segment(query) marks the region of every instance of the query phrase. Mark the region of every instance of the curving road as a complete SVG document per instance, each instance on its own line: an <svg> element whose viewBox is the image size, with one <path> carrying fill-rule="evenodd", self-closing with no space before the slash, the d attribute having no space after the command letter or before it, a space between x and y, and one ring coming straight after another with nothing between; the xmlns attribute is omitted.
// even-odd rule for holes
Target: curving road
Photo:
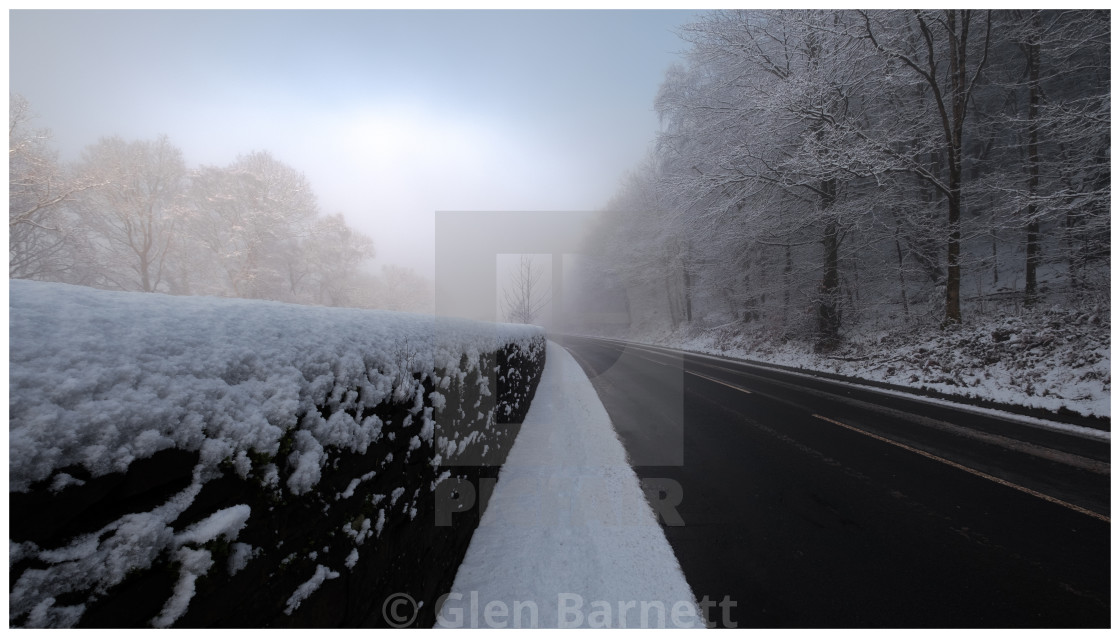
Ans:
<svg viewBox="0 0 1120 638"><path fill-rule="evenodd" d="M569 336L558 338L589 375L657 512L687 579L714 627L1108 627L1110 623L1110 444L1096 436L1056 431L969 410L728 360L608 340Z"/></svg>

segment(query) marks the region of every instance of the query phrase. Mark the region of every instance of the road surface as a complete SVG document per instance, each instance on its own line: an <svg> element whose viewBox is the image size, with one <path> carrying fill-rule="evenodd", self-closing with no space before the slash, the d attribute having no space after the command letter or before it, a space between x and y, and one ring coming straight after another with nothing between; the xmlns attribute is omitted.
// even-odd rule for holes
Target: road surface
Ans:
<svg viewBox="0 0 1120 638"><path fill-rule="evenodd" d="M716 627L1108 627L1110 622L1110 446L1108 442L823 380L702 356L584 337L557 338L579 361L598 392L656 509L690 586Z"/></svg>

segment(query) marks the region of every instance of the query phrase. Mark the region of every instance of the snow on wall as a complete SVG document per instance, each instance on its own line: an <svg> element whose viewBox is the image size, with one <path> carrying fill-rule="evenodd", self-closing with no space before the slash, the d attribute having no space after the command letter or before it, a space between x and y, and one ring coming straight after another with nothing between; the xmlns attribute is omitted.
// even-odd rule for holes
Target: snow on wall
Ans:
<svg viewBox="0 0 1120 638"><path fill-rule="evenodd" d="M213 587L214 573L253 579L256 558L283 550L286 505L297 502L302 517L312 510L328 520L336 503L352 503L370 516L330 531L345 540L328 572L360 566L372 540L381 537L388 516L416 520L421 489L434 491L442 465L500 464L506 451L503 413L530 399L543 360L544 340L539 328L378 311L297 306L259 301L109 292L66 285L12 280L10 284L9 480L12 512L45 511L49 520L13 523L10 541L11 625L72 626L81 622L88 606L112 597L119 584L160 562L173 574L149 624L169 627L187 612L197 586ZM67 517L54 511L131 483L141 484L132 492L163 482L139 512L134 495L122 500L124 511L92 508ZM321 565L334 539L315 551L284 550L286 565ZM302 590L294 587L279 599L261 604L282 609ZM252 486L239 503L227 497L242 485ZM529 372L495 370L514 359ZM316 566L311 574L290 574L302 584L321 573ZM389 491L402 503L380 502ZM175 463L188 469L171 478Z"/></svg>
<svg viewBox="0 0 1120 638"><path fill-rule="evenodd" d="M307 415L297 441L297 471L287 486L296 494L315 485L324 445L362 452L379 433L376 421L348 419L343 409L377 405L391 395L396 401L416 396L421 386L412 375L432 376L436 369L456 369L463 355L476 364L480 352L491 352L508 343L527 344L540 330L527 326L489 324L382 311L308 307L257 301L117 293L64 285L14 280L10 282L10 490L23 491L65 466L81 466L95 476L123 470L134 460L171 447L201 451L210 466L231 458L242 465L250 452L277 455L282 435L297 425L297 415ZM327 406L333 414L330 421L315 417L314 406Z"/></svg>

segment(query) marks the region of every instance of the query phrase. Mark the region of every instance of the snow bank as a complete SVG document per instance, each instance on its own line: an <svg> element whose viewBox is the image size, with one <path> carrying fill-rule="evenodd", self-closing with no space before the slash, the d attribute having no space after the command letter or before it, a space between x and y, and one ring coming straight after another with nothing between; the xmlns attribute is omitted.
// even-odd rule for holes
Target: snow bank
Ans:
<svg viewBox="0 0 1120 638"><path fill-rule="evenodd" d="M1056 413L1066 410L1088 417L1110 417L1111 380L1110 321L1107 309L1091 312L1055 308L1025 312L1020 316L978 317L948 331L935 328L866 331L845 335L845 342L827 355L813 352L812 342L780 339L763 329L739 324L704 330L686 326L674 332L651 331L620 337L630 341L837 374L923 390L1045 410Z"/></svg>
<svg viewBox="0 0 1120 638"><path fill-rule="evenodd" d="M578 364L564 349L549 341L545 369L532 404L451 589L438 614L435 627L703 627L693 595L594 388Z"/></svg>
<svg viewBox="0 0 1120 638"><path fill-rule="evenodd" d="M204 594L228 606L227 580L265 602L244 600L246 614L291 613L291 623L310 622L308 596L341 571L379 575L390 588L397 569L370 563L409 551L435 553L469 537L473 527L431 532L435 489L444 464L500 465L516 432L513 419L523 415L536 382L544 342L539 328L378 311L297 306L259 301L109 292L65 285L12 280L10 284L9 417L11 625L73 626L89 615L121 627L123 614L148 614L139 623L169 627L197 609L191 604ZM149 613L135 605L112 602L126 584L132 595L160 586L166 593ZM430 547L411 547L403 539L427 538ZM352 578L348 587L359 592L363 586ZM377 546L396 542L392 552Z"/></svg>

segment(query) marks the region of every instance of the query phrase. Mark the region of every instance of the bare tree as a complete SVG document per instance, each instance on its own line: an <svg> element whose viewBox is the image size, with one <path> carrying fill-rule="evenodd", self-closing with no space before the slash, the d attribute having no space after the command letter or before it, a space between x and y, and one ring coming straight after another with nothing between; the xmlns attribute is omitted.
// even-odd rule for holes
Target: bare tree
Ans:
<svg viewBox="0 0 1120 638"><path fill-rule="evenodd" d="M740 300L743 319L753 322L767 298L780 297L783 315L791 312L795 256L814 234L822 249L814 287L802 289L814 307L819 344L828 347L839 338L843 302L841 260L846 234L868 211L848 203L861 194L857 183L872 176L863 159L849 152L854 131L866 120L869 102L863 92L870 71L864 54L844 33L844 14L815 11L728 11L711 13L684 28L684 38L693 44L689 68L670 71L659 95L656 107L668 125L659 142L671 169L672 193L665 197L690 229L686 264L693 263L692 246L716 246L723 259L703 260L715 264L732 261L738 267L722 271L732 280L722 286ZM696 271L684 267L687 317ZM783 272L780 279L772 275L777 267Z"/></svg>
<svg viewBox="0 0 1120 638"><path fill-rule="evenodd" d="M10 94L9 151L9 276L15 278L43 279L76 283L85 283L79 266L84 244L74 230L74 224L65 209L78 193L92 186L94 182L69 177L58 165L55 151L49 147L50 130L28 128L32 117L29 103L19 94Z"/></svg>
<svg viewBox="0 0 1120 638"><path fill-rule="evenodd" d="M434 288L431 280L421 275L411 268L389 264L384 264L379 275L370 278L368 307L405 312L426 313L431 314L434 310Z"/></svg>
<svg viewBox="0 0 1120 638"><path fill-rule="evenodd" d="M295 301L305 300L324 305L335 306L353 306L359 304L361 286L368 284L362 280L360 266L366 261L374 257L374 247L372 239L349 227L340 213L317 219L312 227L311 235L299 246L293 249L287 262L289 289Z"/></svg>
<svg viewBox="0 0 1120 638"><path fill-rule="evenodd" d="M966 310L983 314L989 297L1022 306L1023 299L1061 301L1055 294L1099 304L1109 253L1109 22L1107 12L833 11L709 12L681 30L691 47L686 64L669 69L655 104L663 125L655 153L625 182L603 214L594 242L603 273L623 283L639 329L721 330L777 338L814 336L817 347L829 347L847 328L868 319L884 327L896 320L919 326L957 324ZM1060 271L1042 265L1069 260L1068 286L1059 285Z"/></svg>
<svg viewBox="0 0 1120 638"><path fill-rule="evenodd" d="M1022 297L1025 305L1038 304L1042 296L1039 271L1044 262L1048 234L1065 238L1065 251L1051 253L1051 260L1068 259L1071 288L1081 288L1080 266L1103 261L1108 251L1110 180L1110 107L1108 75L1109 16L1105 12L1051 11L1012 11L1003 24L1007 39L1021 52L1021 56L1010 55L1004 71L1009 92L1017 97L1018 110L1006 109L993 119L999 127L1014 134L1013 157L998 174L1016 226L1025 227L1025 286Z"/></svg>
<svg viewBox="0 0 1120 638"><path fill-rule="evenodd" d="M544 271L536 266L531 255L521 255L517 268L511 280L504 289L503 308L507 321L514 323L532 324L540 314L544 307L548 304L550 297L541 282Z"/></svg>
<svg viewBox="0 0 1120 638"><path fill-rule="evenodd" d="M85 180L98 185L83 192L77 201L76 210L82 220L84 229L101 248L99 260L106 278L116 287L126 290L153 292L164 287L169 249L176 238L181 221L186 170L181 151L172 145L166 135L153 140L128 142L118 137L104 138L86 149L77 171Z"/></svg>
<svg viewBox="0 0 1120 638"><path fill-rule="evenodd" d="M642 313L642 321L650 321L650 315L665 317L674 328L684 321L689 321L691 301L688 270L689 260L687 227L677 212L688 203L678 203L669 199L676 191L666 185L670 175L663 157L652 155L625 179L620 190L607 206L602 227L595 233L602 238L594 251L606 257L613 277L625 282L631 290L647 292L650 297L649 312Z"/></svg>
<svg viewBox="0 0 1120 638"><path fill-rule="evenodd" d="M945 322L960 323L962 189L965 159L964 128L972 98L986 64L990 48L992 19L991 11L984 13L979 25L972 24L976 13L970 10L946 10L938 12L929 11L861 13L865 26L860 36L864 38L890 62L899 61L903 68L916 75L931 94L940 133L936 150L944 157L944 175L916 166L915 172L946 198L948 210L947 274L945 300Z"/></svg>
<svg viewBox="0 0 1120 638"><path fill-rule="evenodd" d="M316 198L305 175L264 152L256 152L240 157L227 168L207 166L192 173L190 196L191 211L189 232L208 249L221 272L223 293L239 297L286 300L291 298L293 271L292 259L298 259L299 245L311 236L318 213Z"/></svg>
<svg viewBox="0 0 1120 638"><path fill-rule="evenodd" d="M371 305L386 289L416 288L412 297L398 290L391 305L424 311L429 283L411 271L386 267L381 278L362 270L363 263L373 257L373 240L349 227L341 214L320 217L316 198L305 175L263 151L242 155L227 167L206 166L188 173L180 151L164 136L151 140L128 141L110 136L86 148L81 161L63 171L48 145L49 131L29 129L30 110L22 96L10 95L9 209L10 277L42 279L124 290L245 297L341 306Z"/></svg>

